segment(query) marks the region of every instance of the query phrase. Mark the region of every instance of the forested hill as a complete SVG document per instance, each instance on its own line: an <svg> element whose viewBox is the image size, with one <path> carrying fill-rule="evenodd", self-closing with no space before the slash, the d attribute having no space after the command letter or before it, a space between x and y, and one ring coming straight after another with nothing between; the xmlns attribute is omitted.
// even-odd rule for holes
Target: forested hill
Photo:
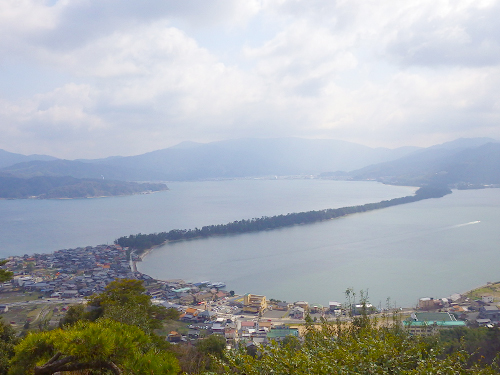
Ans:
<svg viewBox="0 0 500 375"><path fill-rule="evenodd" d="M157 183L141 183L91 179L79 179L71 177L56 177L44 176L28 178L22 178L11 176L0 176L0 198L8 199L29 198L34 198L46 199L53 198L82 198L106 196L128 195L152 191L156 191L169 190L165 184Z"/></svg>
<svg viewBox="0 0 500 375"><path fill-rule="evenodd" d="M465 147L461 142L460 147L450 148L439 147L433 146L397 160L373 165L348 173L356 180L375 179L386 183L419 186L438 183L451 185L456 184L490 185L500 184L500 142L490 142L477 146Z"/></svg>
<svg viewBox="0 0 500 375"><path fill-rule="evenodd" d="M129 247L141 252L154 246L162 244L167 241L172 241L189 239L199 237L207 237L219 235L245 233L261 231L302 224L312 223L340 217L355 213L364 212L417 201L430 198L437 198L442 197L452 192L449 188L442 186L429 186L420 188L416 191L415 195L386 200L376 203L370 203L362 205L331 209L286 214L269 217L253 218L254 219L235 221L230 223L224 224L205 226L200 229L196 228L187 230L173 229L168 232L164 232L149 234L140 234L121 237L115 240L115 243L125 247Z"/></svg>

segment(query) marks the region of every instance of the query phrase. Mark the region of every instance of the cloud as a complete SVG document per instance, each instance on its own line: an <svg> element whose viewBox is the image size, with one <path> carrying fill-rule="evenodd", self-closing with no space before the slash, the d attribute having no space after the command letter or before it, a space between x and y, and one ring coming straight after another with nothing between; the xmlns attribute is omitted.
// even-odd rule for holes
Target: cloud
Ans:
<svg viewBox="0 0 500 375"><path fill-rule="evenodd" d="M410 23L399 24L397 36L388 44L387 51L403 65L443 66L480 66L497 65L500 61L500 25L497 20L500 13L500 4L496 2L470 2L460 1L450 4L442 2L438 2L421 9Z"/></svg>
<svg viewBox="0 0 500 375"><path fill-rule="evenodd" d="M500 6L498 1L459 0L455 2L422 0L368 2L359 0L257 0L241 2L222 0L151 1L146 4L133 0L119 1L60 0L52 4L33 0L9 1L0 3L0 64L13 74L40 72L33 90L14 96L8 86L16 79L0 81L0 123L7 124L0 148L16 145L18 150L57 150L57 156L77 157L140 153L166 147L184 140L207 141L250 136L272 137L287 136L342 138L372 145L427 144L430 140L445 141L460 136L500 136L497 125L499 114L499 26L495 18Z"/></svg>

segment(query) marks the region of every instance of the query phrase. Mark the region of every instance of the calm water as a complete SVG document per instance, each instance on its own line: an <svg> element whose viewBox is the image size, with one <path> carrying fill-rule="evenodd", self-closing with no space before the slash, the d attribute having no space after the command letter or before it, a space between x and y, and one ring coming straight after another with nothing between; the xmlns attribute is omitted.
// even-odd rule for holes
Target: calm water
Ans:
<svg viewBox="0 0 500 375"><path fill-rule="evenodd" d="M139 267L141 271L158 278L182 278L194 281L209 280L226 282L229 288L239 293L250 292L288 301L305 300L326 305L331 299L343 302L345 289L352 286L356 291L368 289L371 303L385 305L387 296L398 306L412 306L423 296L446 297L455 292L462 292L489 281L500 281L499 260L500 189L459 191L440 199L432 199L315 224L258 233L196 240L166 245L152 252Z"/></svg>
<svg viewBox="0 0 500 375"><path fill-rule="evenodd" d="M0 200L0 256L50 252L64 248L111 243L118 237L141 232L148 233L178 229L191 228L249 218L274 215L278 214L359 204L411 194L412 188L388 186L376 183L324 181L318 180L231 180L229 181L181 182L168 184L171 190L155 194L93 199L55 200Z"/></svg>
<svg viewBox="0 0 500 375"><path fill-rule="evenodd" d="M252 292L290 301L304 299L310 302L326 304L331 300L344 301L343 291L350 286L357 290L369 288L370 301L377 304L389 297L399 305L412 305L422 296L440 297L467 290L484 282L500 280L498 268L499 258L500 189L456 192L443 198L423 201L315 224L258 233L188 241L159 247L139 265L140 270L160 279L181 278L193 281L209 280L226 282L229 288L239 293ZM0 201L0 256L51 251L63 248L110 243L117 237L139 232L148 233L179 228L190 228L248 218L360 204L412 194L413 188L388 186L369 182L344 182L313 180L236 180L226 181L169 183L170 191L155 194L95 199L63 200L26 200Z"/></svg>

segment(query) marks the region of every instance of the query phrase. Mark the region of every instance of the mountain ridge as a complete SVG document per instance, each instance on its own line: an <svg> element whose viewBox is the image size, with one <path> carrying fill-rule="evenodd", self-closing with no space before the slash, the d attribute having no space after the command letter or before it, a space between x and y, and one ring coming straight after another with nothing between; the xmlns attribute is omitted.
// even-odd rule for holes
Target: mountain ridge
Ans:
<svg viewBox="0 0 500 375"><path fill-rule="evenodd" d="M107 174L118 180L147 181L190 180L220 178L232 178L269 175L314 175L330 169L341 170L352 170L366 165L371 161L379 162L396 159L419 149L415 147L403 147L395 149L375 148L339 140L315 140L296 138L244 138L235 140L229 140L207 143L184 142L169 148L153 151L140 155L89 160L82 159L62 162L58 161L35 161L8 166L0 170L2 172L25 177L32 177L38 175L69 175L81 178L96 178Z"/></svg>
<svg viewBox="0 0 500 375"><path fill-rule="evenodd" d="M367 179L396 184L421 185L432 183L442 183L451 184L460 182L474 184L497 183L496 170L500 164L496 149L500 144L494 138L461 138L426 148L402 147L394 149L370 147L350 142L328 139L274 138L245 138L207 143L186 142L167 148L133 156L114 156L102 159L54 160L32 160L19 163L0 169L0 176L13 176L27 178L39 176L71 176L77 178L87 178L132 181L161 181L256 177L282 175L310 175L342 179L349 178L360 180Z"/></svg>

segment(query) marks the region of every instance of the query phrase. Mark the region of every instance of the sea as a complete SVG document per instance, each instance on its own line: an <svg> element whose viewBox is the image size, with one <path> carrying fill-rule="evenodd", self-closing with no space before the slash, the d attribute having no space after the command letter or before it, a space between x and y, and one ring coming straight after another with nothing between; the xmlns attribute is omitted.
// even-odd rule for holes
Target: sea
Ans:
<svg viewBox="0 0 500 375"><path fill-rule="evenodd" d="M358 296L368 294L369 301L376 306L407 307L416 305L420 297L444 297L463 292L490 281L500 281L499 263L500 259L500 189L484 189L480 190L457 190L442 198L426 200L348 216L323 222L248 234L222 236L171 243L155 248L137 265L140 271L158 279L181 279L194 282L207 280L226 283L227 289L240 293L262 294L270 298L292 302L300 300L325 305L332 301L344 302L346 289L352 288ZM111 243L120 236L192 228L258 217L363 204L412 194L417 188L386 185L371 181L341 181L310 179L251 179L168 183L170 190L158 193L118 197L64 200L0 200L0 256L46 253L61 249Z"/></svg>

